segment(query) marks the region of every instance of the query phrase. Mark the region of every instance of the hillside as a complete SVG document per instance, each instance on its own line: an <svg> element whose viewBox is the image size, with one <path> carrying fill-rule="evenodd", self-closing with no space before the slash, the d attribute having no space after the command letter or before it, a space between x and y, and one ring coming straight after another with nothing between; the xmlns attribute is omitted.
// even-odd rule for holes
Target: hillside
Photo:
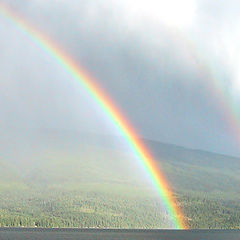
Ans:
<svg viewBox="0 0 240 240"><path fill-rule="evenodd" d="M238 195L240 187L240 158L199 150L189 149L182 147L169 144L160 143L155 141L145 140L146 143L149 147L158 161L160 166L166 175L175 191L188 193L192 191L198 193L198 192L205 193L211 196L218 194L218 197L227 197L230 193L231 196Z"/></svg>
<svg viewBox="0 0 240 240"><path fill-rule="evenodd" d="M162 205L146 174L135 157L121 138L116 138L108 136L98 136L67 131L52 131L48 131L8 134L1 136L0 183L0 224L12 226L40 226L97 227L168 228L172 226L170 217ZM238 202L240 185L239 176L240 169L239 164L240 159L234 157L162 143L144 139L146 144L153 154L170 183L180 203L184 209L186 219L191 227L200 228L216 227L239 228L240 207ZM216 223L216 213L219 217Z"/></svg>

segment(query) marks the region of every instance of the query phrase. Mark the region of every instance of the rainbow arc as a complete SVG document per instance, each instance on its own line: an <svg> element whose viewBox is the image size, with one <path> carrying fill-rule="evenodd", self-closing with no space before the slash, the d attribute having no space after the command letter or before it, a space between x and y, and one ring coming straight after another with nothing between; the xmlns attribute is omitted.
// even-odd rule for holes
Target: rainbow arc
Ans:
<svg viewBox="0 0 240 240"><path fill-rule="evenodd" d="M68 56L61 48L57 47L57 44L44 34L36 29L28 22L18 15L15 11L0 3L0 15L12 22L14 26L18 28L22 32L37 46L45 52L59 64L63 69L69 73L70 77L79 83L82 88L86 91L113 123L124 137L131 149L147 173L161 198L174 224L177 229L183 229L187 228L184 222L184 216L174 197L174 195L164 175L160 169L156 161L150 153L142 141L141 141L136 132L127 119L119 110L110 97L105 93L91 76L74 61L72 57Z"/></svg>

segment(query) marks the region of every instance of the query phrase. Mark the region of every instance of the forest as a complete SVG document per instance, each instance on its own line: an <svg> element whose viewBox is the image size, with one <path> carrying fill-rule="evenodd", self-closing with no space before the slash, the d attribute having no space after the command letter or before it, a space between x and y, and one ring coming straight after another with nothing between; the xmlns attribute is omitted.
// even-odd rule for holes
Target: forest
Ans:
<svg viewBox="0 0 240 240"><path fill-rule="evenodd" d="M131 154L114 146L79 144L80 137L73 135L55 136L51 134L42 135L35 145L33 139L18 141L21 142L31 142L29 149L21 145L13 151L4 151L4 158L0 158L0 227L61 227L94 228L174 228L173 220L164 206L162 199L157 193L145 172L140 168ZM145 140L145 144L152 152L155 159L159 162L159 166L166 176L172 188L178 203L183 211L187 225L191 228L240 228L240 205L239 201L240 177L239 158L198 150L188 149L178 146Z"/></svg>
<svg viewBox="0 0 240 240"><path fill-rule="evenodd" d="M112 195L104 193L94 192L90 193L84 192L61 192L47 192L42 191L41 193L30 193L20 194L5 193L0 195L0 226L3 227L62 227L95 228L167 228L171 225L168 214L162 210L158 199L154 198L139 196L126 197L119 195ZM209 199L204 197L184 195L179 195L178 200L184 210L187 224L190 228L221 229L219 228L230 229L240 229L239 221L240 217L240 205L239 201L220 200Z"/></svg>

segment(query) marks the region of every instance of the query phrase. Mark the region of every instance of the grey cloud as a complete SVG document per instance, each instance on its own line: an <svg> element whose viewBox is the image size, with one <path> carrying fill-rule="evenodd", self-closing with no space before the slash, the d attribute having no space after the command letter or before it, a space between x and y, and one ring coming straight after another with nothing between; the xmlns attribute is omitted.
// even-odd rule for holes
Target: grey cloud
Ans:
<svg viewBox="0 0 240 240"><path fill-rule="evenodd" d="M201 68L196 64L185 41L172 31L160 25L152 26L147 22L140 27L130 29L124 21L123 12L111 5L106 1L47 1L21 1L20 6L14 1L7 1L24 16L58 42L85 67L92 73L100 84L112 97L131 121L142 136L191 147L233 154L240 154L229 126L216 96L212 92L208 77L203 74ZM52 61L39 50L33 50L28 46L24 47L25 38L16 32L16 38L21 38L21 46L11 54L18 52L18 56L12 64L21 65L21 69L9 70L1 74L1 78L12 79L7 91L12 97L11 107L5 103L2 110L11 109L15 116L9 117L13 119L19 116L24 123L26 116L32 117L33 109L36 111L34 119L40 121L43 126L52 128L58 120L58 127L66 128L69 124L74 129L82 130L87 124L89 129L94 128L96 132L99 127L94 118L104 119L104 114L100 113L94 114L89 109L98 109L89 103L90 98L71 81L66 81L69 77ZM193 25L193 27L204 29L203 19L206 13L203 0L198 12L198 24L202 21L202 25ZM14 90L17 86L17 75L22 80L22 86L28 86L28 89ZM26 111L25 114L13 110L22 101L22 109ZM105 126L104 131L108 131L110 125L105 118L100 125ZM5 39L6 50L5 57L10 50L9 42ZM8 29L0 30L3 35L7 36ZM41 110L42 105L47 106L47 110ZM209 9L209 19L213 10ZM44 80L51 77L51 82ZM33 65L31 58L36 59ZM23 62L21 56L26 56ZM36 79L29 82L29 78ZM24 90L24 97L20 94ZM204 39L203 46L207 44ZM12 44L16 44L12 38ZM220 15L216 19L224 16ZM8 69L9 64L5 64ZM39 73L39 69L44 70ZM39 121L35 127L39 126Z"/></svg>

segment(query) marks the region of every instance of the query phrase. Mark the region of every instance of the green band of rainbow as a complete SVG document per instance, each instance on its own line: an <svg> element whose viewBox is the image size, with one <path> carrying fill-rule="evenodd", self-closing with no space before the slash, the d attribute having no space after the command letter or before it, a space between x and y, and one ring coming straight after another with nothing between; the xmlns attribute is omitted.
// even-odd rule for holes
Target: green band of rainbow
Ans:
<svg viewBox="0 0 240 240"><path fill-rule="evenodd" d="M9 20L35 43L39 47L50 56L69 73L69 75L79 83L88 93L105 113L122 134L136 156L143 166L160 196L171 217L174 224L177 229L182 229L186 228L184 221L184 217L175 199L168 183L156 162L137 135L136 132L126 119L120 112L116 106L106 93L96 84L96 82L67 55L48 38L43 34L36 30L35 28L25 21L9 8L2 4L0 4L0 14L5 18Z"/></svg>

